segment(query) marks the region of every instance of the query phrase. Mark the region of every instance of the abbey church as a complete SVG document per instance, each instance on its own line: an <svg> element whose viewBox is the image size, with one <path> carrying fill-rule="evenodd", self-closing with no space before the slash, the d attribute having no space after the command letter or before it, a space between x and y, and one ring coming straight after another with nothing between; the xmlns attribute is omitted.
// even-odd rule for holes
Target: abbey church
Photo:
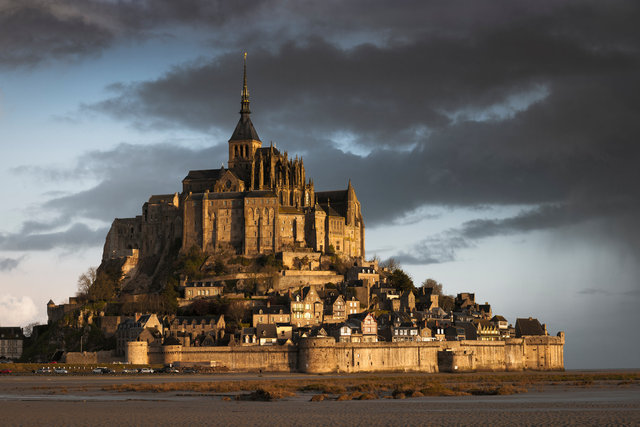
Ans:
<svg viewBox="0 0 640 427"><path fill-rule="evenodd" d="M135 254L137 258L162 256L172 242L181 241L181 251L186 251L195 245L210 254L222 251L230 251L247 256L262 254L304 250L322 253L329 251L347 257L364 258L364 225L360 204L350 180L344 190L328 191L315 191L314 182L306 177L303 159L289 158L287 152L281 152L272 144L265 148L251 120L245 56L244 75L241 99L240 119L228 143L228 168L190 171L183 180L181 193L151 196L142 208L142 215L133 218L117 219L113 222L105 243L103 261Z"/></svg>

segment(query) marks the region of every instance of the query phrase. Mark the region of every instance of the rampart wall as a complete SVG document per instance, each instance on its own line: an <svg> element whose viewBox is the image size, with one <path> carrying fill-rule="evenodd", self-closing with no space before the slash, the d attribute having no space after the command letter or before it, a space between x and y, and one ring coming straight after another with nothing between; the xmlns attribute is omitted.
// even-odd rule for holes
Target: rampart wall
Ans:
<svg viewBox="0 0 640 427"><path fill-rule="evenodd" d="M258 370L278 372L331 373L384 372L428 372L509 371L534 370L564 370L563 358L564 334L560 333L557 337L544 336L509 339L504 341L459 341L400 343L336 343L332 337L303 338L297 346L251 346L217 347L148 346L143 342L130 343L125 357L127 363L143 364L147 363L170 364L204 364L226 368L232 371L249 371Z"/></svg>

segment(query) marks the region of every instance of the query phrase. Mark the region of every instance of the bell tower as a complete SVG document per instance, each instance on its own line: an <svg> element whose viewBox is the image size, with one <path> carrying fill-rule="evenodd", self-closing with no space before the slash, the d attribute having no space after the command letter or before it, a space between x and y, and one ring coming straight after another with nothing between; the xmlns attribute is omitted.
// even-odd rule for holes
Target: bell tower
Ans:
<svg viewBox="0 0 640 427"><path fill-rule="evenodd" d="M229 169L238 172L240 176L248 175L251 171L251 166L254 160L256 150L263 145L250 119L249 96L249 92L247 84L247 69L246 62L247 54L245 51L244 56L244 65L243 86L241 96L241 102L240 119L229 141L229 156L228 165Z"/></svg>

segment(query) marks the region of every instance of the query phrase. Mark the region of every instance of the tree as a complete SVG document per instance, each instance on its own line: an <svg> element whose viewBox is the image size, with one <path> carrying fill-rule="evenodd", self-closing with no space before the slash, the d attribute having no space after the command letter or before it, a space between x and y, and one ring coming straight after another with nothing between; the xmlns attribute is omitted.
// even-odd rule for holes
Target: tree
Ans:
<svg viewBox="0 0 640 427"><path fill-rule="evenodd" d="M381 265L383 268L387 268L388 270L393 271L399 268L399 264L397 262L394 258L390 258L385 261L381 263Z"/></svg>
<svg viewBox="0 0 640 427"><path fill-rule="evenodd" d="M439 283L433 279L429 278L422 282L422 287L427 288L431 288L432 290L431 294L440 296L443 295L443 287L441 283Z"/></svg>
<svg viewBox="0 0 640 427"><path fill-rule="evenodd" d="M244 317L246 310L243 301L231 301L227 306L225 314L226 318L237 325L241 323Z"/></svg>
<svg viewBox="0 0 640 427"><path fill-rule="evenodd" d="M117 296L118 286L118 280L110 274L102 271L97 272L97 273L94 281L88 292L88 296L91 301L108 301L113 299Z"/></svg>
<svg viewBox="0 0 640 427"><path fill-rule="evenodd" d="M439 301L438 303L441 309L447 312L450 312L454 310L455 306L455 301L453 297L454 296L446 295L442 295L439 297Z"/></svg>
<svg viewBox="0 0 640 427"><path fill-rule="evenodd" d="M95 267L90 267L86 272L81 274L78 279L77 284L78 289L76 295L80 298L87 298L89 294L91 287L95 283L97 275L97 271Z"/></svg>
<svg viewBox="0 0 640 427"><path fill-rule="evenodd" d="M391 274L389 281L393 287L397 290L401 292L410 291L414 291L415 287L412 280L410 276L400 268L396 268Z"/></svg>

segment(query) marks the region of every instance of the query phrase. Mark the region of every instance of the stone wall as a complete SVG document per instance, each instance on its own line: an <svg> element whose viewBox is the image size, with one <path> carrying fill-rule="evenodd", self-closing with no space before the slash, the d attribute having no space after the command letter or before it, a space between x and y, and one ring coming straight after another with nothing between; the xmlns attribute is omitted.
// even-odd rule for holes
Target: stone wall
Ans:
<svg viewBox="0 0 640 427"><path fill-rule="evenodd" d="M344 277L332 271L311 271L289 270L283 270L274 281L274 290L278 291L310 285L323 286L327 283L340 283L344 281Z"/></svg>
<svg viewBox="0 0 640 427"><path fill-rule="evenodd" d="M520 338L503 341L459 341L400 343L336 343L332 337L318 337L302 339L298 346L262 346L210 347L156 346L147 347L146 343L136 342L127 344L126 362L139 364L148 363L206 364L226 368L232 371L246 371L259 370L279 372L331 373L384 372L429 372L506 371L535 370L564 370L563 356L564 334L560 333L558 337L545 336Z"/></svg>
<svg viewBox="0 0 640 427"><path fill-rule="evenodd" d="M148 355L149 363L155 363L183 365L193 365L205 362L211 366L226 368L232 371L256 371L260 370L272 372L293 372L297 371L298 351L295 346L254 346L244 347L240 346L232 347L192 347L170 346L155 347L151 346Z"/></svg>
<svg viewBox="0 0 640 427"><path fill-rule="evenodd" d="M95 352L69 352L65 353L64 358L64 363L71 364L87 364L110 363L122 361L122 358L114 355L112 351L99 351Z"/></svg>

